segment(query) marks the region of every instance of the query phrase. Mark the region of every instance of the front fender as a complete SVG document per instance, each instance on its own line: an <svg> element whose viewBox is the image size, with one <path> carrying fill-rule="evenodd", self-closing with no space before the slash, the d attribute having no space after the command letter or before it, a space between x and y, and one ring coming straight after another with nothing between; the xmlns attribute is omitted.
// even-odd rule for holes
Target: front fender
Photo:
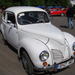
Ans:
<svg viewBox="0 0 75 75"><path fill-rule="evenodd" d="M6 40L6 38L4 34L4 28L2 23L0 26L0 31L2 34L5 40Z"/></svg>
<svg viewBox="0 0 75 75"><path fill-rule="evenodd" d="M52 63L51 60L50 52L49 51L46 45L42 42L38 40L30 38L28 38L20 40L20 45L18 53L20 53L20 48L23 47L26 51L30 57L30 58L35 66L41 68L43 67L42 63L39 58L40 53L45 50L49 52L49 57L47 61L47 62Z"/></svg>
<svg viewBox="0 0 75 75"><path fill-rule="evenodd" d="M4 33L3 26L1 23L0 28L1 33Z"/></svg>
<svg viewBox="0 0 75 75"><path fill-rule="evenodd" d="M68 44L72 54L73 56L73 52L72 48L73 44L75 41L75 37L72 35L66 32L63 32L66 40L67 40Z"/></svg>

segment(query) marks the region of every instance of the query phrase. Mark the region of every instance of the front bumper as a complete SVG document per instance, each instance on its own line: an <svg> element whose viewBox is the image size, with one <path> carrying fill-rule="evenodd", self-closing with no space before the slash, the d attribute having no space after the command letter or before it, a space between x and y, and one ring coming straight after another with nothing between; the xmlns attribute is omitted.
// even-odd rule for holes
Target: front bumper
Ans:
<svg viewBox="0 0 75 75"><path fill-rule="evenodd" d="M57 70L65 68L69 66L74 63L74 58L72 56L71 58L67 60L57 64L56 63L53 65L52 66L48 65L47 67L39 68L35 68L36 71L44 72L47 71L51 71L49 72L53 71L57 71Z"/></svg>

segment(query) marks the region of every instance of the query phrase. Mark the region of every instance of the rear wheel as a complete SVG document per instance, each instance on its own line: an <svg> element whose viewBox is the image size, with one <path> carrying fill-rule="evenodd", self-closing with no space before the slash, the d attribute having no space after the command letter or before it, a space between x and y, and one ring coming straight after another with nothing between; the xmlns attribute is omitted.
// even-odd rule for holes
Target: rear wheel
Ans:
<svg viewBox="0 0 75 75"><path fill-rule="evenodd" d="M25 70L28 74L29 75L33 75L34 70L33 72L33 66L29 57L27 53L23 50L21 53L21 58L22 64Z"/></svg>

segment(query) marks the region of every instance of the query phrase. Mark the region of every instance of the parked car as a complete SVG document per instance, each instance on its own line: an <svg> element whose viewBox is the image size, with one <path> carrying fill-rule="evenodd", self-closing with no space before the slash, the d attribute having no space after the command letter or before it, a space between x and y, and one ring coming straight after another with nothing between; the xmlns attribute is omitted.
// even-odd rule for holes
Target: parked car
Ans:
<svg viewBox="0 0 75 75"><path fill-rule="evenodd" d="M50 11L50 15L58 15L65 16L68 9L69 8L51 8Z"/></svg>
<svg viewBox="0 0 75 75"><path fill-rule="evenodd" d="M38 72L43 72L48 71L52 72L51 71L56 69L56 70L65 68L65 67L69 66L74 63L75 49L75 37L72 35L66 32L64 32L59 29L53 25L51 24L50 17L46 11L42 9L34 7L18 6L20 7L13 7L7 8L4 12L2 17L1 30L4 40L5 40L11 45L15 48L16 48L18 52L18 56L20 59L22 63L24 68L28 74L29 75L31 75Z"/></svg>

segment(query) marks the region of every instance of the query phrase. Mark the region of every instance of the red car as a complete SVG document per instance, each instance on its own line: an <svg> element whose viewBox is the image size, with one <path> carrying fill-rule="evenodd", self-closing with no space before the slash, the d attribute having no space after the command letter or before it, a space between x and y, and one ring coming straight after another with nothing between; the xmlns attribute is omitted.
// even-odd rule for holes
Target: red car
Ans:
<svg viewBox="0 0 75 75"><path fill-rule="evenodd" d="M51 8L50 11L50 15L59 15L63 16L67 14L66 13L68 9L69 8Z"/></svg>

